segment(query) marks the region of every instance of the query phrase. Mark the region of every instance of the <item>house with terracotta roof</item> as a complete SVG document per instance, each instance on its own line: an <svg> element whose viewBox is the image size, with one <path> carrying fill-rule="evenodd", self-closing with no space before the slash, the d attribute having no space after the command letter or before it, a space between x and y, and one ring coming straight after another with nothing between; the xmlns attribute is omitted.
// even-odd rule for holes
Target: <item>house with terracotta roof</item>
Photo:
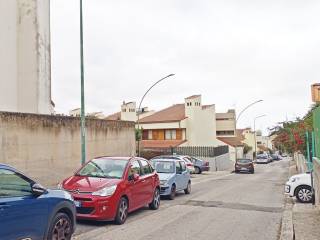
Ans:
<svg viewBox="0 0 320 240"><path fill-rule="evenodd" d="M161 148L181 146L216 146L221 145L216 136L215 109L215 105L202 105L201 95L195 95L185 98L185 102L180 104L176 104L155 113L149 116L140 119L140 126L143 130L142 139L142 146L145 148Z"/></svg>

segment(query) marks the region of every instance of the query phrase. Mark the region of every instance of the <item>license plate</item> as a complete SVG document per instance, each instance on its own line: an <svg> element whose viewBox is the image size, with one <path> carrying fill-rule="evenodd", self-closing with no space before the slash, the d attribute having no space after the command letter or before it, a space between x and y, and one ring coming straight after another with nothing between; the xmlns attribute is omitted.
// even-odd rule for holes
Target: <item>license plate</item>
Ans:
<svg viewBox="0 0 320 240"><path fill-rule="evenodd" d="M241 168L241 170L247 170L247 168Z"/></svg>
<svg viewBox="0 0 320 240"><path fill-rule="evenodd" d="M288 193L290 192L290 186L286 185L285 188L285 192Z"/></svg>
<svg viewBox="0 0 320 240"><path fill-rule="evenodd" d="M81 207L81 202L77 201L74 201L76 207Z"/></svg>

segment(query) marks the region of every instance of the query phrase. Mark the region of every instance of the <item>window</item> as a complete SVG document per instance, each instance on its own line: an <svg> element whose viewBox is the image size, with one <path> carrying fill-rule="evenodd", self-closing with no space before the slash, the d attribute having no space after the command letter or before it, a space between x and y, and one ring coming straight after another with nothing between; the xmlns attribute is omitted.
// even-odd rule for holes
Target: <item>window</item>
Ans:
<svg viewBox="0 0 320 240"><path fill-rule="evenodd" d="M152 171L150 166L148 162L144 160L140 160L141 164L142 175L147 175L152 173L154 171Z"/></svg>
<svg viewBox="0 0 320 240"><path fill-rule="evenodd" d="M186 171L186 166L185 162L180 162L181 166L181 168L182 172Z"/></svg>
<svg viewBox="0 0 320 240"><path fill-rule="evenodd" d="M94 159L86 164L77 174L77 175L90 177L105 178L112 178L121 179L128 162L127 160L110 159L98 158L99 159Z"/></svg>
<svg viewBox="0 0 320 240"><path fill-rule="evenodd" d="M141 175L141 168L139 162L136 160L132 162L131 165L131 166L129 170L129 176L133 176L135 174Z"/></svg>
<svg viewBox="0 0 320 240"><path fill-rule="evenodd" d="M153 135L152 130L148 130L148 140L152 140L153 139Z"/></svg>
<svg viewBox="0 0 320 240"><path fill-rule="evenodd" d="M216 133L218 136L225 135L234 135L234 131L217 131Z"/></svg>
<svg viewBox="0 0 320 240"><path fill-rule="evenodd" d="M182 169L180 163L182 162L176 161L176 173L178 174L182 172Z"/></svg>
<svg viewBox="0 0 320 240"><path fill-rule="evenodd" d="M32 192L31 183L25 179L25 178L14 172L4 169L0 169L0 198L7 197L19 197L28 196L32 195Z"/></svg>
<svg viewBox="0 0 320 240"><path fill-rule="evenodd" d="M257 144L260 145L263 143L260 141L258 141Z"/></svg>
<svg viewBox="0 0 320 240"><path fill-rule="evenodd" d="M165 140L176 140L176 130L165 130Z"/></svg>

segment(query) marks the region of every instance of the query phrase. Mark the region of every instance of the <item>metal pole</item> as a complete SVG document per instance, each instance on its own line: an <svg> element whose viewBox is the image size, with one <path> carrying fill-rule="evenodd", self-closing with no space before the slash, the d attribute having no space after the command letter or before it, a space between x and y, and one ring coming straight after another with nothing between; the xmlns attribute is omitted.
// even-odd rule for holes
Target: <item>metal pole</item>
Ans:
<svg viewBox="0 0 320 240"><path fill-rule="evenodd" d="M255 160L257 157L257 153L256 138L256 123L255 125L256 121L256 117L254 120L254 146L255 152L254 150L254 155L253 159Z"/></svg>
<svg viewBox="0 0 320 240"><path fill-rule="evenodd" d="M310 164L310 169L311 167L310 171L311 179L312 197L313 195L314 197L314 190L313 175L313 159L315 156L315 138L314 131L312 131L312 156ZM315 205L315 198L313 197L313 199L312 204Z"/></svg>
<svg viewBox="0 0 320 240"><path fill-rule="evenodd" d="M84 165L86 161L86 138L85 119L85 106L84 87L84 63L83 44L83 17L82 4L82 0L80 0L80 48L81 68L81 164Z"/></svg>
<svg viewBox="0 0 320 240"><path fill-rule="evenodd" d="M141 99L139 105L138 110L139 112L140 111L142 103L144 99L150 90L159 83L167 78L168 78L175 75L176 74L170 74L166 76L156 82L146 91ZM138 111L138 114L137 124L138 134L138 157L140 157L140 115Z"/></svg>
<svg viewBox="0 0 320 240"><path fill-rule="evenodd" d="M263 101L264 100L258 100L252 103L247 106L241 111L240 112L237 118L236 117L235 126L235 135L237 138L237 123L241 116L247 109L256 104ZM237 147L238 147L236 144L235 149L235 160L237 160Z"/></svg>

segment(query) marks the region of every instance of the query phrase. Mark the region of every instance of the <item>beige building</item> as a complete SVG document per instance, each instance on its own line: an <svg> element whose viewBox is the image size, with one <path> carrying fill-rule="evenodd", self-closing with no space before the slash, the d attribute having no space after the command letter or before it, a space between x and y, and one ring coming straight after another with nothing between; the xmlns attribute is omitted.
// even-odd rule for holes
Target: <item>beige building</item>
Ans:
<svg viewBox="0 0 320 240"><path fill-rule="evenodd" d="M142 145L145 147L159 147L182 146L218 146L219 142L216 138L215 109L215 105L203 105L202 102L201 95L195 95L185 98L184 104L177 104L157 112L147 117L142 118L140 121L140 125L143 130L143 136Z"/></svg>
<svg viewBox="0 0 320 240"><path fill-rule="evenodd" d="M0 0L0 7L0 70L1 74L0 83L0 111L19 112L49 114L53 113L53 104L51 100L51 79L50 56L50 0Z"/></svg>
<svg viewBox="0 0 320 240"><path fill-rule="evenodd" d="M229 110L225 113L216 113L216 129L217 127L216 133L217 137L235 137L236 135L236 114L234 109L230 109L232 110Z"/></svg>
<svg viewBox="0 0 320 240"><path fill-rule="evenodd" d="M123 102L123 104L121 106L121 111L108 116L104 119L109 120L119 120L132 121L136 122L138 119L138 114L140 119L151 115L156 112L155 111L151 111L146 107L145 107L141 109L140 110L136 108L136 102L127 102L129 103Z"/></svg>

